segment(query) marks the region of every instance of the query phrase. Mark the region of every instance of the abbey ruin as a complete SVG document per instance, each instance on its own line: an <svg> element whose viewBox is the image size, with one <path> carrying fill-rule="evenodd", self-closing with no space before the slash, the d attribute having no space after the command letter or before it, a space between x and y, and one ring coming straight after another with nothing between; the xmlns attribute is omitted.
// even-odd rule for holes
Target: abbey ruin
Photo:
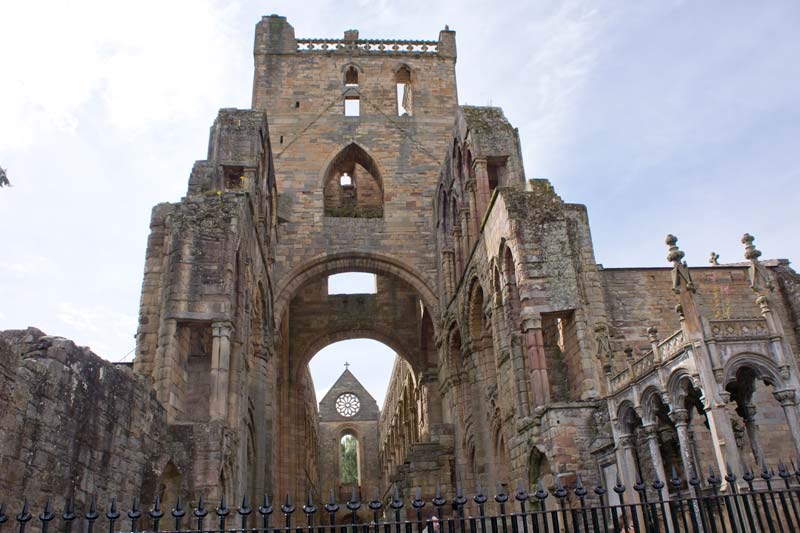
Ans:
<svg viewBox="0 0 800 533"><path fill-rule="evenodd" d="M800 385L797 358L800 353L800 278L783 259L762 260L752 236L743 236L743 262L688 268L676 237L667 236L664 268L603 268L595 260L586 207L562 201L548 181L525 178L518 133L499 108L458 105L455 32L445 28L434 41L367 40L351 29L340 39L302 39L284 17L271 15L256 24L252 108L220 110L211 128L207 157L193 165L185 198L152 209L133 368L111 364L66 340L34 330L0 332L0 489L13 497L26 493L41 499L73 493L81 506L95 493L173 500L178 496L238 499L243 494L325 498L332 489L342 502L352 491L384 497L396 486L405 495L417 487L429 498L437 487L508 486L583 482L613 485L617 476L630 486L640 477L665 479L672 468L687 476L771 462L800 456ZM325 399L316 398L307 363L326 345L355 337L379 340L398 354L385 404L379 407L348 370ZM328 276L348 272L375 274L375 294L328 294ZM347 434L359 442L357 477L343 481L339 460L340 440Z"/></svg>

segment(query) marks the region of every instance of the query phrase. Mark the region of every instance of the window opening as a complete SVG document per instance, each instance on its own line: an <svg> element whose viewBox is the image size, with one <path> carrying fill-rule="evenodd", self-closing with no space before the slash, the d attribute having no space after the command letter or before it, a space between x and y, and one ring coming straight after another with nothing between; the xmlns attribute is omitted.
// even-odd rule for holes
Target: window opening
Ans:
<svg viewBox="0 0 800 533"><path fill-rule="evenodd" d="M343 436L340 442L340 454L341 480L342 484L360 484L360 474L358 466L359 444L357 439L351 433Z"/></svg>
<svg viewBox="0 0 800 533"><path fill-rule="evenodd" d="M228 167L224 167L225 189L241 189L245 179L243 167Z"/></svg>
<svg viewBox="0 0 800 533"><path fill-rule="evenodd" d="M395 77L397 97L397 112L398 116L411 116L411 91L410 93L411 75L410 71L407 66L402 66L397 72Z"/></svg>
<svg viewBox="0 0 800 533"><path fill-rule="evenodd" d="M345 294L377 294L377 278L375 274L360 272L348 272L346 273L336 274L328 276L328 295Z"/></svg>
<svg viewBox="0 0 800 533"><path fill-rule="evenodd" d="M360 117L360 99L357 97L345 97L344 107L345 117Z"/></svg>
<svg viewBox="0 0 800 533"><path fill-rule="evenodd" d="M280 144L283 144L284 140L284 138L281 134L279 141Z"/></svg>
<svg viewBox="0 0 800 533"><path fill-rule="evenodd" d="M353 187L353 183L352 178L347 172L344 172L340 177L340 185L343 187Z"/></svg>
<svg viewBox="0 0 800 533"><path fill-rule="evenodd" d="M299 108L300 107L300 103L301 102L297 101L295 103L295 108Z"/></svg>
<svg viewBox="0 0 800 533"><path fill-rule="evenodd" d="M345 74L345 85L352 87L358 86L359 81L358 80L358 72L356 68L351 65L347 70Z"/></svg>
<svg viewBox="0 0 800 533"><path fill-rule="evenodd" d="M498 177L497 166L489 164L487 168L489 187L490 191L494 191L498 185Z"/></svg>

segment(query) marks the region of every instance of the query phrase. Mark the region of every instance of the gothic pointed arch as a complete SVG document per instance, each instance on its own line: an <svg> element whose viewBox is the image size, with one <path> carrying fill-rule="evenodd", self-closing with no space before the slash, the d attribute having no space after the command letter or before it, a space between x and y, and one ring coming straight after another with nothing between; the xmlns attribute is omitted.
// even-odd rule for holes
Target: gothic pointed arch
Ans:
<svg viewBox="0 0 800 533"><path fill-rule="evenodd" d="M368 218L383 218L383 183L379 166L363 147L355 143L350 143L335 155L326 168L323 181L324 203L324 212L326 216L333 217Z"/></svg>

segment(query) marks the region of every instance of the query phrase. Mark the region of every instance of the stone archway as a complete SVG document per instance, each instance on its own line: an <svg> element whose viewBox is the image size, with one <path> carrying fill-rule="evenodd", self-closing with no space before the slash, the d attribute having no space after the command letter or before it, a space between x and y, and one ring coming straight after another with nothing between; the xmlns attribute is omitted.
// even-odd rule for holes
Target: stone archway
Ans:
<svg viewBox="0 0 800 533"><path fill-rule="evenodd" d="M441 420L441 402L437 379L438 359L434 344L435 332L436 300L427 280L399 260L371 253L355 252L346 254L335 254L313 259L287 273L277 285L276 320L280 334L276 342L276 363L278 374L274 417L280 430L277 457L282 457L278 479L279 491L297 494L320 490L309 465L319 456L313 428L291 422L315 418L314 386L308 367L309 360L325 346L343 340L364 338L376 340L388 346L407 362L415 383L414 390L405 394L400 415L403 435L415 434L412 444L421 438L429 439L432 432L428 428ZM330 276L350 272L375 274L375 292L336 293L327 283ZM410 453L409 439L402 439L404 453ZM290 472L305 471L305 476L291 476ZM408 414L417 411L425 412L424 416ZM406 460L394 462L399 468ZM287 457L290 464L284 467Z"/></svg>

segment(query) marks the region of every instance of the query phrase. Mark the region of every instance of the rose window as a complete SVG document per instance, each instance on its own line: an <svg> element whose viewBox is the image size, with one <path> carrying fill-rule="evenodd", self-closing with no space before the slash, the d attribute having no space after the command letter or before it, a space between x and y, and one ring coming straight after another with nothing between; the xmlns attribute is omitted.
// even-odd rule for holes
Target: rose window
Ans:
<svg viewBox="0 0 800 533"><path fill-rule="evenodd" d="M339 414L345 417L352 417L360 410L360 400L354 393L345 393L338 396L335 402L336 409Z"/></svg>

